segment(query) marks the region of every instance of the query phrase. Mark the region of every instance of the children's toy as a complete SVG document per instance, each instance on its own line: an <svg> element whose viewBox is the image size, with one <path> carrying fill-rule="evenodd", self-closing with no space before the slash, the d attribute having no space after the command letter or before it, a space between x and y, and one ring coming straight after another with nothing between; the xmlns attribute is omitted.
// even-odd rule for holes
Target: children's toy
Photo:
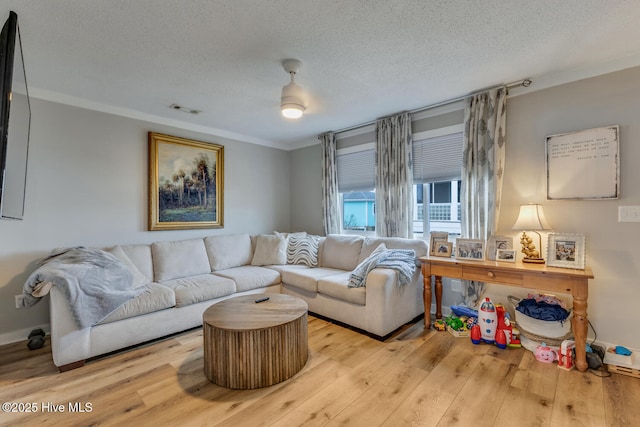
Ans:
<svg viewBox="0 0 640 427"><path fill-rule="evenodd" d="M468 336L469 332L469 325L473 325L475 321L475 318L470 318L466 316L457 317L454 313L444 319L444 323L448 332L457 337L464 337Z"/></svg>
<svg viewBox="0 0 640 427"><path fill-rule="evenodd" d="M438 331L445 331L445 324L443 320L441 319L436 319L433 325L434 329Z"/></svg>
<svg viewBox="0 0 640 427"><path fill-rule="evenodd" d="M537 360L546 363L552 363L558 359L558 355L557 351L547 346L544 342L536 347L534 354Z"/></svg>
<svg viewBox="0 0 640 427"><path fill-rule="evenodd" d="M566 370L570 370L574 368L573 357L573 351L575 347L575 341L571 340L564 340L561 344L560 351L558 355L558 367Z"/></svg>
<svg viewBox="0 0 640 427"><path fill-rule="evenodd" d="M455 306L455 305L450 307L454 314L460 317L464 316L471 317L476 317L477 319L478 313L477 311L465 306Z"/></svg>
<svg viewBox="0 0 640 427"><path fill-rule="evenodd" d="M507 346L507 339L505 333L505 331L501 329L498 329L495 336L495 344L501 349L505 349Z"/></svg>
<svg viewBox="0 0 640 427"><path fill-rule="evenodd" d="M478 314L478 323L480 327L481 337L485 343L494 343L497 326L497 318L496 307L488 296L481 304Z"/></svg>
<svg viewBox="0 0 640 427"><path fill-rule="evenodd" d="M519 331L513 327L510 317L509 313L507 312L502 304L496 304L496 309L498 321L496 336L497 337L499 331L503 331L505 335L506 342L506 346L513 347L521 347L521 343L519 337Z"/></svg>
<svg viewBox="0 0 640 427"><path fill-rule="evenodd" d="M508 346L513 347L521 347L521 343L519 337L519 332L515 329L511 323L509 314L502 304L493 304L489 298L485 298L485 300L481 305L478 316L478 325L470 328L470 336L472 343L477 344L481 341L488 343L496 344L501 350Z"/></svg>
<svg viewBox="0 0 640 427"><path fill-rule="evenodd" d="M471 328L470 333L470 338L472 343L475 344L480 344L481 340L481 337L480 326L477 324Z"/></svg>

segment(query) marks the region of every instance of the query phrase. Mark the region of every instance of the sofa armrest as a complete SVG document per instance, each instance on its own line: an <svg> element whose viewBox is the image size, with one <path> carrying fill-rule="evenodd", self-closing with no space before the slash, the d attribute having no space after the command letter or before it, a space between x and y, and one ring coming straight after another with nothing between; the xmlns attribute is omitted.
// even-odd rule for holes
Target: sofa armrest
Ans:
<svg viewBox="0 0 640 427"><path fill-rule="evenodd" d="M69 304L65 296L61 290L54 286L50 292L50 319L52 356L55 366L60 367L81 361L90 357L90 328L80 329L72 316Z"/></svg>
<svg viewBox="0 0 640 427"><path fill-rule="evenodd" d="M382 268L375 268L368 275L366 279L366 318L367 330L379 336L385 336L401 325L410 321L424 312L422 297L423 293L422 276L418 268L414 274L411 282L403 286L399 285L398 274L395 270Z"/></svg>

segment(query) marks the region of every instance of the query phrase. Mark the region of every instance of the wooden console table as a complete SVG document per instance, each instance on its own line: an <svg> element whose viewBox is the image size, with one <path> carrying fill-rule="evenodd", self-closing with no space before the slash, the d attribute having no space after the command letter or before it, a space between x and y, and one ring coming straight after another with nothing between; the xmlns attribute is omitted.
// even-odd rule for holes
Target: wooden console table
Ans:
<svg viewBox="0 0 640 427"><path fill-rule="evenodd" d="M419 257L422 264L422 272L424 280L425 329L431 328L430 310L432 299L431 276L435 277L436 319L442 318L442 277L479 281L517 287L522 287L551 292L572 294L573 300L573 316L572 325L575 342L576 366L580 371L585 371L588 367L586 359L586 344L588 325L587 310L588 288L588 280L594 277L590 269L579 270L550 267L543 264L530 264L487 261L471 261L431 256Z"/></svg>

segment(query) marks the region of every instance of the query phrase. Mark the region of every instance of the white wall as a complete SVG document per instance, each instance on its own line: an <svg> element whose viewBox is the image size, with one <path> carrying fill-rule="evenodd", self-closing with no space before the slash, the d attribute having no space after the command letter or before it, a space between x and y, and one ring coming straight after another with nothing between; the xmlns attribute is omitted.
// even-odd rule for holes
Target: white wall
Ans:
<svg viewBox="0 0 640 427"><path fill-rule="evenodd" d="M215 234L250 233L270 233L274 230L288 231L289 225L289 153L281 150L245 143L40 100L33 99L25 216L23 221L0 221L0 344L24 338L32 328L48 323L48 297L30 309L16 310L14 296L20 294L24 281L35 268L37 260L56 247L78 245L103 247L115 244L140 243L196 237ZM224 229L147 232L148 130L225 145Z"/></svg>
<svg viewBox="0 0 640 427"><path fill-rule="evenodd" d="M640 252L637 247L640 236L640 223L617 223L617 207L623 205L640 205L640 129L638 116L640 109L640 67L626 70L509 98L507 102L507 144L503 203L498 233L518 236L511 228L517 216L519 205L534 202L543 203L547 217L556 232L577 233L585 234L587 243L587 262L596 277L590 282L588 316L597 333L598 340L640 349L640 336L634 322L634 316L640 303ZM545 174L545 136L554 134L602 126L620 124L621 136L621 196L619 200L579 201L546 201ZM291 210L291 224L303 224L311 229L307 216L309 211L317 212L321 211L321 201L316 197L320 190L320 170L314 165L321 160L319 147L309 147L293 152L292 157L309 164L298 164L292 171L292 180L316 184L310 188L292 188L291 198L296 201ZM527 289L490 285L486 294L505 304L507 295L526 296ZM445 288L444 305L462 302L461 298ZM322 220L319 216L315 228L322 228ZM520 239L515 239L517 249Z"/></svg>
<svg viewBox="0 0 640 427"><path fill-rule="evenodd" d="M587 264L592 268L595 279L590 281L588 315L600 341L640 349L640 335L634 324L634 316L640 303L640 252L637 247L640 236L640 223L617 223L618 206L640 205L640 169L637 164L640 159L640 129L638 115L640 108L640 68L633 68L510 98L507 103L507 145L502 211L499 223L500 231L508 232L515 221L520 204L538 202L543 204L546 216L555 232L586 234ZM620 125L620 140L621 196L618 200L546 201L545 136L615 124ZM496 285L489 292L500 292Z"/></svg>

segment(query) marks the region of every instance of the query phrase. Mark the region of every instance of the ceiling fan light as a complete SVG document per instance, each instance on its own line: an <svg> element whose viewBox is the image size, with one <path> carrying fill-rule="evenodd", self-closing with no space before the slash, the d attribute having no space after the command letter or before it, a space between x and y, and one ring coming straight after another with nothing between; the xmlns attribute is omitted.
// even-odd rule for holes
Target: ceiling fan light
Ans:
<svg viewBox="0 0 640 427"><path fill-rule="evenodd" d="M282 88L281 99L281 113L285 118L294 119L300 118L304 113L305 109L303 100L304 92L302 88L295 83L294 79L296 74L302 65L300 61L293 59L289 59L282 62L286 72L289 73L291 79L290 83Z"/></svg>
<svg viewBox="0 0 640 427"><path fill-rule="evenodd" d="M281 98L281 112L284 117L294 119L299 118L304 114L305 109L303 101L300 95L302 94L302 88L301 88L293 82L283 87Z"/></svg>
<svg viewBox="0 0 640 427"><path fill-rule="evenodd" d="M300 105L294 104L282 104L281 109L282 114L285 118L296 119L302 117L305 108Z"/></svg>

